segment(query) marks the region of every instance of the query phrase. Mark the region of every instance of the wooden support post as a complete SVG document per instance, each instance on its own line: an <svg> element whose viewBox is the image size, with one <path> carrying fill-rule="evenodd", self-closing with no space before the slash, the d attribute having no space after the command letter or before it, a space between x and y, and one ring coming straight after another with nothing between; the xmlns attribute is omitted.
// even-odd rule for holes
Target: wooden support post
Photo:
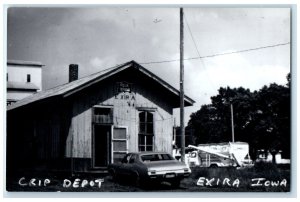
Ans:
<svg viewBox="0 0 300 202"><path fill-rule="evenodd" d="M231 105L231 118L232 132L232 142L234 143L235 142L234 135L234 124L233 111L233 106L231 103L230 107Z"/></svg>
<svg viewBox="0 0 300 202"><path fill-rule="evenodd" d="M185 162L185 138L184 119L184 61L183 63L184 57L184 35L183 16L183 8L180 8L180 122L181 140L181 158L182 162Z"/></svg>

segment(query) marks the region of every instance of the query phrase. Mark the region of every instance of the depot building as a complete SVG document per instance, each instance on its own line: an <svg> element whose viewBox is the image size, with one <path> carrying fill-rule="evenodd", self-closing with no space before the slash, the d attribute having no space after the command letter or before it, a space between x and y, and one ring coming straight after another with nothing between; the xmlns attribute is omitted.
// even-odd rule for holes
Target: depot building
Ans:
<svg viewBox="0 0 300 202"><path fill-rule="evenodd" d="M70 65L69 80L70 82L48 90L41 91L31 96L25 98L7 107L7 171L12 173L19 170L30 169L35 169L39 171L60 170L76 172L89 172L105 170L108 164L118 162L127 152L148 151L157 151L172 152L173 116L173 109L180 107L180 92L169 84L134 61L131 61L79 79L78 78L78 65ZM186 95L184 99L185 106L192 106L194 101Z"/></svg>

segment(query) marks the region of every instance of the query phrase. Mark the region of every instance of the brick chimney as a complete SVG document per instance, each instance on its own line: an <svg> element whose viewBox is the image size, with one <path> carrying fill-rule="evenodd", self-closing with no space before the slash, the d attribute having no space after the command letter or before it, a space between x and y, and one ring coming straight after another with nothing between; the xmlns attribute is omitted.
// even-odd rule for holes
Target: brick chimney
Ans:
<svg viewBox="0 0 300 202"><path fill-rule="evenodd" d="M70 64L69 67L69 82L70 82L74 81L78 79L78 64Z"/></svg>

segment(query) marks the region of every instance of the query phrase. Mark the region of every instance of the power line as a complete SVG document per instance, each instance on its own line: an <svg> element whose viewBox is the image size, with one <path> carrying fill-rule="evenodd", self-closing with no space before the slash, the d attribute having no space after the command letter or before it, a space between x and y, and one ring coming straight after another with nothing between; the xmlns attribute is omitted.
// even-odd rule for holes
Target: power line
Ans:
<svg viewBox="0 0 300 202"><path fill-rule="evenodd" d="M201 56L198 49L197 45L195 41L192 33L189 25L185 16L184 14L184 18L188 28L190 34L194 45L196 49L197 53L199 57L200 59L201 57Z"/></svg>
<svg viewBox="0 0 300 202"><path fill-rule="evenodd" d="M203 66L204 70L206 70L206 68L204 61L202 59L198 49L197 45L195 41L191 30L188 22L186 17L185 16L184 14L184 18L188 28L188 30L192 39L194 45L198 55L198 57L200 60ZM215 86L211 79L210 80L210 75L208 75L208 78L213 87L215 88ZM206 71L205 71L205 73L209 73Z"/></svg>
<svg viewBox="0 0 300 202"><path fill-rule="evenodd" d="M281 46L286 45L291 43L289 42L287 43L285 43L272 45L260 47L249 49L242 50L229 52L225 53L216 54L202 57L202 58L206 58L220 56L225 55L238 53L245 52L253 51L258 50L269 48L278 47L276 46ZM196 58L195 58L193 59L198 59Z"/></svg>
<svg viewBox="0 0 300 202"><path fill-rule="evenodd" d="M255 48L241 50L235 51L224 53L210 55L197 57L186 58L183 60L193 60L205 58L209 58L221 56L226 55L234 54L238 53L254 51L264 49L271 48L275 47L282 46L290 44L290 42L286 42L288 43L274 44L276 45L263 46ZM172 62L176 62L180 60L178 59L175 59L171 60L158 61L148 62L144 62L139 64L145 64L143 65L150 64L167 63Z"/></svg>

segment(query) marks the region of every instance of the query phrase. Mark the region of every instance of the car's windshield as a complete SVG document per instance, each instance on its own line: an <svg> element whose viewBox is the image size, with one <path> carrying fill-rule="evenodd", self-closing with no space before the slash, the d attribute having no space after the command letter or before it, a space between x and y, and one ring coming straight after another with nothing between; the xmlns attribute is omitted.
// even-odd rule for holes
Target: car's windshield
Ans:
<svg viewBox="0 0 300 202"><path fill-rule="evenodd" d="M146 155L142 155L141 158L143 162L158 161L170 160L174 160L174 159L171 155L167 154L144 154Z"/></svg>

